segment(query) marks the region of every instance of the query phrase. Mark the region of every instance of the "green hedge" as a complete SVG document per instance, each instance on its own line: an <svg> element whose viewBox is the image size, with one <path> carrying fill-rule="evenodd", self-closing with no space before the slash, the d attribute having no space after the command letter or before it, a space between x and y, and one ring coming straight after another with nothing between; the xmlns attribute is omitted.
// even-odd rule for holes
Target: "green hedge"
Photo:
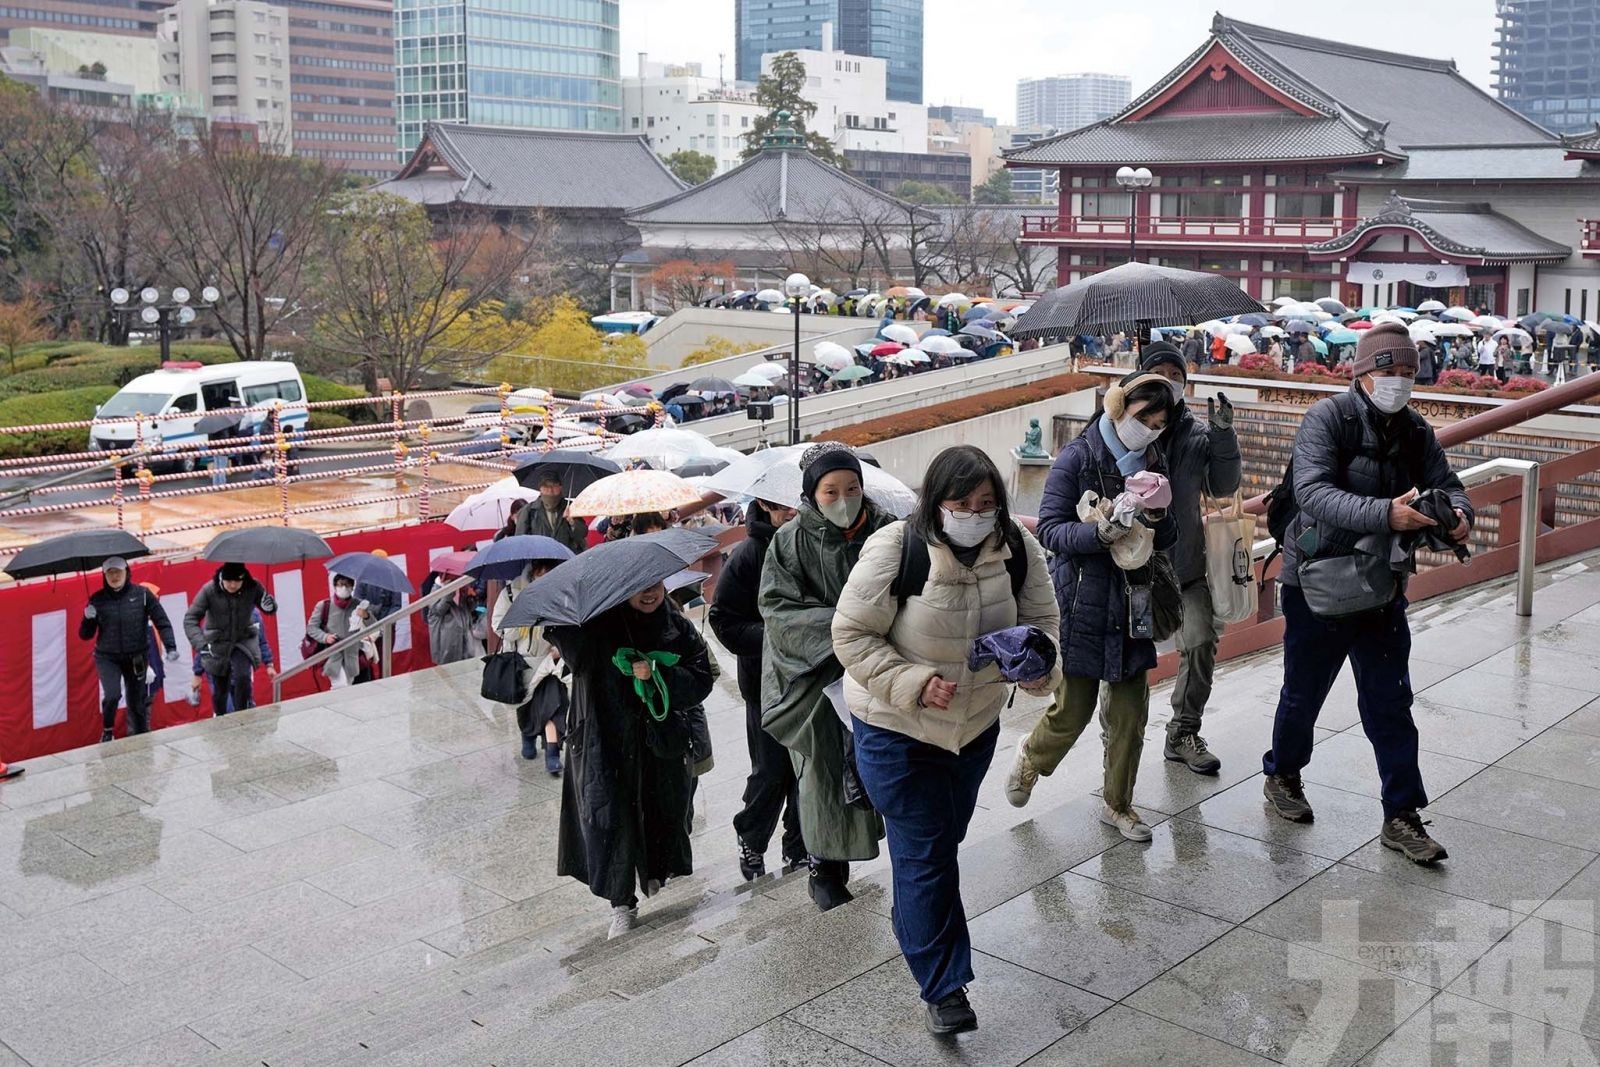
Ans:
<svg viewBox="0 0 1600 1067"><path fill-rule="evenodd" d="M364 389L345 385L314 375L302 373L308 402L317 402L357 399L368 395ZM378 421L378 413L381 406L376 404L364 404L338 408L320 412L326 415L336 415L345 419L347 423L372 423ZM313 411L312 418L316 418L319 412Z"/></svg>
<svg viewBox="0 0 1600 1067"><path fill-rule="evenodd" d="M352 420L344 415L329 410L315 410L309 413L308 426L309 431L349 428L352 424Z"/></svg>
<svg viewBox="0 0 1600 1067"><path fill-rule="evenodd" d="M100 385L63 390L51 393L20 396L0 400L0 427L92 419L97 405L102 404L116 392L115 387ZM22 435L0 434L0 458L50 455L85 451L89 435L87 428Z"/></svg>

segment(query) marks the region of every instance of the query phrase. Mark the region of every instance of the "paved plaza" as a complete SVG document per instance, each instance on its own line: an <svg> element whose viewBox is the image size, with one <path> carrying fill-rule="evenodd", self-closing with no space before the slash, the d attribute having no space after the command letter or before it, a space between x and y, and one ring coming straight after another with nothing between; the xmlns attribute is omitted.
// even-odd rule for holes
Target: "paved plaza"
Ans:
<svg viewBox="0 0 1600 1067"><path fill-rule="evenodd" d="M1157 694L1136 800L1156 831L1151 845L1125 843L1096 821L1099 744L1086 743L1017 811L1003 801L1001 762L989 774L962 861L978 976L971 994L982 1028L953 1040L929 1037L890 928L886 857L856 870L856 903L819 916L800 876L740 882L730 827L748 765L730 658L711 706L717 761L696 797L695 873L641 906L642 929L607 943L608 907L553 871L559 784L515 754L513 716L479 699L476 663L456 666L32 761L24 777L0 786L0 1065L553 1065L970 1064L982 1065L1313 1064L1593 1064L1600 1055L1595 903L1600 878L1600 556L1546 568L1532 620L1516 620L1505 582L1416 609L1413 671L1433 831L1452 854L1438 870L1420 869L1378 846L1378 780L1346 676L1326 710L1307 784L1318 822L1296 827L1263 812L1260 773L1281 667L1272 654L1224 668L1205 733L1225 764L1217 780L1161 760L1165 693ZM1041 707L1021 700L1006 716L1000 752L1008 752Z"/></svg>

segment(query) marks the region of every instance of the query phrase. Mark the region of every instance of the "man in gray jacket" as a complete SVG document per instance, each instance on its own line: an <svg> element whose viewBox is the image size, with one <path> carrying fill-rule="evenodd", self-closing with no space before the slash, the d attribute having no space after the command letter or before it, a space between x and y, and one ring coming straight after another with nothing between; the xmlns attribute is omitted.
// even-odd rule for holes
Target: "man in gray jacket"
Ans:
<svg viewBox="0 0 1600 1067"><path fill-rule="evenodd" d="M227 562L219 567L212 581L206 584L196 596L184 618L185 632L190 645L199 652L202 666L211 681L214 715L220 717L228 712L230 693L233 698L232 707L238 711L252 706L254 669L260 665L259 630L252 615L257 607L263 615L274 615L277 608L274 600L241 563Z"/></svg>
<svg viewBox="0 0 1600 1067"><path fill-rule="evenodd" d="M1222 629L1216 619L1206 577L1205 540L1201 509L1203 496L1221 497L1233 494L1241 480L1241 454L1233 426L1233 408L1223 395L1209 409L1206 423L1197 419L1182 398L1187 379L1187 363L1178 350L1165 341L1146 346L1140 370L1163 376L1171 383L1178 405L1158 443L1166 459L1173 496L1170 512L1176 524L1178 539L1169 556L1184 598L1183 623L1175 637L1180 659L1171 699L1173 714L1168 726L1164 753L1167 760L1183 763L1198 774L1217 775L1221 764L1199 734L1204 710L1212 690L1218 640Z"/></svg>
<svg viewBox="0 0 1600 1067"><path fill-rule="evenodd" d="M1299 774L1312 758L1314 726L1325 699L1348 658L1352 663L1363 730L1374 748L1384 807L1380 843L1423 865L1447 858L1446 851L1424 831L1419 812L1428 802L1418 763L1418 734L1411 715L1413 697L1409 677L1410 632L1406 616L1406 579L1414 569L1415 535L1433 526L1448 542L1466 542L1474 517L1473 506L1428 423L1407 406L1420 355L1403 325L1382 323L1365 332L1358 344L1350 392L1323 399L1309 410L1297 433L1291 463L1295 513L1283 537L1284 681L1276 713L1271 750L1263 758L1265 796L1278 815L1295 822L1313 821ZM1341 592L1359 593L1361 589L1325 589L1323 577L1302 569L1309 561L1339 560L1360 554L1385 560L1394 579L1388 602L1365 611L1336 602Z"/></svg>

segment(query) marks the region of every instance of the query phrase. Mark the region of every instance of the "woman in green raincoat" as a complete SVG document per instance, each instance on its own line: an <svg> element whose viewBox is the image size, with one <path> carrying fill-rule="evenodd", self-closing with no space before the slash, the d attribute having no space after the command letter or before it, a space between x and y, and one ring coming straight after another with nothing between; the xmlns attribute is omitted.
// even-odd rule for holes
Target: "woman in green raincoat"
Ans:
<svg viewBox="0 0 1600 1067"><path fill-rule="evenodd" d="M769 546L757 605L765 623L762 694L762 727L789 750L799 781L800 824L810 863L810 894L822 912L849 901L848 861L875 858L884 829L881 817L862 802L846 803L848 733L825 688L842 679L843 669L834 654L831 628L836 603L869 535L895 520L864 496L861 463L849 446L831 442L812 446L801 457L803 498L796 519L779 528Z"/></svg>

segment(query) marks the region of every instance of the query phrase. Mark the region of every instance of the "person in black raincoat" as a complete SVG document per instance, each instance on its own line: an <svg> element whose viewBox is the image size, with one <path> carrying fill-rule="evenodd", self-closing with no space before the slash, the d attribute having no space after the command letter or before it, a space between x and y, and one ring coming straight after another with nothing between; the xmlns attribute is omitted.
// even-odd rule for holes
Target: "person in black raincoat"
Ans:
<svg viewBox="0 0 1600 1067"><path fill-rule="evenodd" d="M714 677L708 650L695 627L672 606L659 582L581 626L550 626L544 632L572 672L567 745L559 828L557 874L578 878L613 906L612 938L627 932L637 923L637 892L652 896L668 878L692 873L689 825L691 786L689 714L711 693Z"/></svg>

